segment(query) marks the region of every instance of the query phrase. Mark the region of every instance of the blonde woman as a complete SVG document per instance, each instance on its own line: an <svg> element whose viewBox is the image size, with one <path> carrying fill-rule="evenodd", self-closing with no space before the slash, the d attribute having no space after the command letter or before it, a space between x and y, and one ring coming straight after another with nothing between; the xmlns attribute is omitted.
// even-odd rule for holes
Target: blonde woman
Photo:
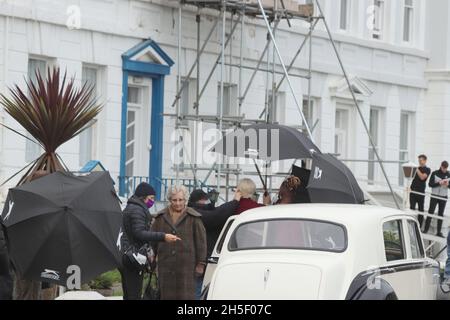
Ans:
<svg viewBox="0 0 450 320"><path fill-rule="evenodd" d="M245 178L240 180L237 186L236 191L240 193L241 195L238 208L236 210L235 214L240 214L248 210L269 205L271 200L269 195L264 195L264 204L259 204L255 199L256 190L256 186L252 179Z"/></svg>
<svg viewBox="0 0 450 320"><path fill-rule="evenodd" d="M168 207L158 213L151 229L155 232L171 233L179 237L181 240L174 243L155 243L154 250L157 258L160 292L162 300L195 300L196 278L202 277L206 263L207 248L206 233L201 219L201 215L193 209L187 207L188 193L185 187L172 187L168 193L168 199L169 203Z"/></svg>

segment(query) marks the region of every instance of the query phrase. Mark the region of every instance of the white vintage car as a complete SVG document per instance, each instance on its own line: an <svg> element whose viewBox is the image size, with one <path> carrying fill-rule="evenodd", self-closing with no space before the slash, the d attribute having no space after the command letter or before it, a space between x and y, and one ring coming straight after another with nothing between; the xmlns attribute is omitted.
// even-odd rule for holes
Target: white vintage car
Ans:
<svg viewBox="0 0 450 320"><path fill-rule="evenodd" d="M404 212L383 207L371 206L310 204L312 205L284 205L258 208L230 218L223 230L207 268L204 285L204 297L208 299L259 300L273 299L277 300L328 299L372 300L407 299L436 299L439 283L439 266L437 262L426 257L423 242L416 219Z"/></svg>

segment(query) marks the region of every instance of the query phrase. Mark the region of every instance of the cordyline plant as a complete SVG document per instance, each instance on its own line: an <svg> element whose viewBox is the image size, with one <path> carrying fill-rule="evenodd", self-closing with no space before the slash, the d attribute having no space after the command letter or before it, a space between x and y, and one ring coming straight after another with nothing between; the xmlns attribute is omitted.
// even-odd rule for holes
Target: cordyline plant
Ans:
<svg viewBox="0 0 450 320"><path fill-rule="evenodd" d="M48 68L46 81L37 71L35 84L30 80L25 81L29 92L25 92L16 85L8 90L12 98L7 98L4 94L0 94L0 103L5 108L6 112L25 128L45 151L39 158L34 161L19 182L18 185L28 182L37 171L50 173L66 170L61 159L56 153L57 148L79 134L88 127L101 110L101 106L94 95L94 87L85 84L80 88L75 87L73 78L67 81L66 72L61 81L59 68L52 69Z"/></svg>

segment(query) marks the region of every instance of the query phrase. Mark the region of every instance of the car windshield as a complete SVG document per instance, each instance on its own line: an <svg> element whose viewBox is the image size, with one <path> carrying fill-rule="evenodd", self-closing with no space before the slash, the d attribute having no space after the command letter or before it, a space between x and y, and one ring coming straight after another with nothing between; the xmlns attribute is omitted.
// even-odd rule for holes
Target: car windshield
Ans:
<svg viewBox="0 0 450 320"><path fill-rule="evenodd" d="M342 226L331 222L296 219L275 219L271 220L261 220L243 224L237 227L232 236L229 243L229 251L257 249L287 249L310 250L336 252L341 252L345 251L347 244L346 229Z"/></svg>

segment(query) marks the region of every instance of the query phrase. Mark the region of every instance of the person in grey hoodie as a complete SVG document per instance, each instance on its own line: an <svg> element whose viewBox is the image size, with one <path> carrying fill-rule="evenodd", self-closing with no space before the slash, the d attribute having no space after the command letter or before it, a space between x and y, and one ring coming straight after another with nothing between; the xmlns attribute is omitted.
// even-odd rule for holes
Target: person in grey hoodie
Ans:
<svg viewBox="0 0 450 320"><path fill-rule="evenodd" d="M432 189L432 197L430 201L430 205L428 213L433 215L437 206L439 207L438 212L439 217L443 217L447 201L448 195L448 190L450 187L450 173L448 170L449 165L447 161L443 161L441 165L440 169L432 173L429 183L429 185ZM443 220L438 220L437 232L436 236L444 238L444 237L441 231L442 229ZM431 218L427 217L425 226L424 233L428 233L431 223Z"/></svg>

